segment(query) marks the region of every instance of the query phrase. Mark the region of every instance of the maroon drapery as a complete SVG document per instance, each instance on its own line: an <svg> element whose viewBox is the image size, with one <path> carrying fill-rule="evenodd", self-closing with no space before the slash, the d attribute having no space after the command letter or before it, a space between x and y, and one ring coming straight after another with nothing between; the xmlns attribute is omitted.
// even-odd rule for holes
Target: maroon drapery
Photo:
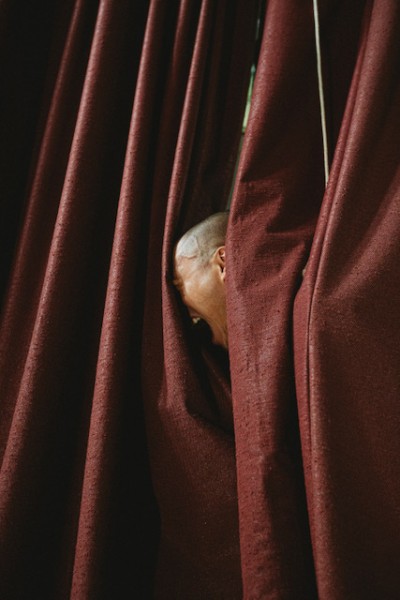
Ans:
<svg viewBox="0 0 400 600"><path fill-rule="evenodd" d="M154 200L164 197L164 204L154 203L150 224L152 245L148 251L146 296L144 320L145 337L143 347L143 379L146 401L145 405L154 483L161 514L161 536L157 582L157 595L164 597L194 598L241 597L240 559L238 538L236 477L230 393L224 360L205 349L211 368L207 376L198 348L182 329L182 311L178 311L177 294L172 285L172 247L178 235L202 218L226 206L237 151L254 43L257 3L240 2L237 9L232 3L203 2L186 94L178 99L183 104L182 115L177 116L175 78L186 65L177 64L169 79L160 135L169 144L176 142L175 158L166 163L169 148L162 141L155 161L159 177L154 188ZM207 53L213 55L214 66L210 69L206 62ZM183 11L182 20L188 17Z"/></svg>
<svg viewBox="0 0 400 600"><path fill-rule="evenodd" d="M308 531L297 425L290 331L293 298L311 239L323 187L322 157L314 47L312 12L301 4L277 0L268 2L263 40L254 89L254 98L237 178L227 242L228 326L235 426L243 584L246 598L314 598L315 594L311 547Z"/></svg>
<svg viewBox="0 0 400 600"><path fill-rule="evenodd" d="M29 5L6 0L0 4L1 132L1 219L0 436L0 598L195 598L324 600L396 598L399 545L399 438L396 298L399 286L396 258L398 241L399 11L396 0L319 1L332 174L325 194L311 1L268 0L254 96L232 204L227 247L230 360L191 329L171 282L171 252L176 238L193 223L226 205L236 158L259 7L257 0L117 0L38 1ZM300 271L309 260L304 282Z"/></svg>
<svg viewBox="0 0 400 600"><path fill-rule="evenodd" d="M399 8L397 2L320 2L322 50L331 152L335 151L329 186L324 197L322 154L311 5L269 0L252 109L233 200L228 237L228 314L238 485L240 536L244 592L246 598L340 599L345 598L396 598L398 594L399 518L399 443L397 313L393 303L399 289L395 255L398 251L398 162ZM300 274L307 261L313 240L304 283ZM297 430L297 409L301 422L300 442ZM300 456L305 470L305 491Z"/></svg>
<svg viewBox="0 0 400 600"><path fill-rule="evenodd" d="M400 6L396 1L376 1L366 3L358 54L332 167L332 172L318 222L305 279L297 298L294 317L296 376L310 523L319 596L324 599L359 598L397 598L399 594L400 520L400 428L399 395L400 391L398 302L400 283L398 266L400 215L400 169L398 135L400 128Z"/></svg>
<svg viewBox="0 0 400 600"><path fill-rule="evenodd" d="M163 337L161 313L161 254L165 228L164 266L169 260L173 239L183 228L226 204L235 164L254 45L258 1L93 1L41 2L33 10L11 1L1 4L4 37L1 58L5 80L11 80L3 103L3 195L6 226L1 333L1 428L2 466L0 480L1 598L84 598L153 597L155 556L158 552L157 597L241 597L234 451L227 366L222 359L207 352L197 360L200 371L191 372L176 313L177 300L169 285ZM156 505L150 481L144 428L143 404L146 408ZM37 36L40 40L31 55L31 45Z"/></svg>

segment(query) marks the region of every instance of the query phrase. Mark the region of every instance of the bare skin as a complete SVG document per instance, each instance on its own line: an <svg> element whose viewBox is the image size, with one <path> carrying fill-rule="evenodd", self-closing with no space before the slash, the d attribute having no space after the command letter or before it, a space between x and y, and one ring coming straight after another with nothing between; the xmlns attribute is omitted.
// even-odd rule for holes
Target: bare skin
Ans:
<svg viewBox="0 0 400 600"><path fill-rule="evenodd" d="M226 276L226 257L225 242L228 218L228 213L220 213L212 215L191 229L181 237L174 250L174 277L173 282L178 290L191 318L194 323L202 320L207 323L212 333L212 339L213 343L228 349L228 341L225 280ZM306 266L303 271L303 278L306 270Z"/></svg>
<svg viewBox="0 0 400 600"><path fill-rule="evenodd" d="M174 284L177 288L193 322L197 322L200 318L207 323L211 330L213 343L228 349L228 342L225 283L226 271L226 258L225 245L219 245L215 248L211 247L211 255L205 259L203 250L209 239L203 240L201 232L183 236L176 246L174 254Z"/></svg>

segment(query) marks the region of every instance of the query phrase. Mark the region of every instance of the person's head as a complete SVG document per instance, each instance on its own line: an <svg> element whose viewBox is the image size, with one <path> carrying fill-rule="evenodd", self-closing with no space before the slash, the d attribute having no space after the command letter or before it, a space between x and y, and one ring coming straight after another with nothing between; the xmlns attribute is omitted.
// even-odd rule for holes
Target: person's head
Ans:
<svg viewBox="0 0 400 600"><path fill-rule="evenodd" d="M228 212L220 212L212 215L193 227L182 236L176 245L174 251L174 284L179 291L183 302L188 309L190 316L194 322L200 319L204 320L211 329L213 342L228 349L225 285L226 267L225 242L228 219Z"/></svg>

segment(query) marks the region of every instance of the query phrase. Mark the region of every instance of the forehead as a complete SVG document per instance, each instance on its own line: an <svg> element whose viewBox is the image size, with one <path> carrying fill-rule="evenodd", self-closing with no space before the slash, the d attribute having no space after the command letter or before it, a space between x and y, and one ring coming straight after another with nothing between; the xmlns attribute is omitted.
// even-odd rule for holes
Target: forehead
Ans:
<svg viewBox="0 0 400 600"><path fill-rule="evenodd" d="M193 276L198 270L198 262L195 258L191 258L179 256L175 255L174 260L174 283L179 285L185 282Z"/></svg>

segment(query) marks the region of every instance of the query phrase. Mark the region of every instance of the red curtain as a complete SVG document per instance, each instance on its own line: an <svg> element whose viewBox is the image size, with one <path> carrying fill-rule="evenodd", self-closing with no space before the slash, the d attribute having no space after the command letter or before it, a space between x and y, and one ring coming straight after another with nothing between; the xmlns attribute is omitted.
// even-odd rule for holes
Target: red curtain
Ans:
<svg viewBox="0 0 400 600"><path fill-rule="evenodd" d="M400 6L396 1L376 1L366 3L358 54L332 167L331 175L319 218L304 282L297 297L294 317L296 376L309 514L319 595L322 599L363 598L397 598L399 594L400 518L400 424L399 401L400 390L398 301L400 286L398 265L400 216L399 208L400 178L398 134L400 125Z"/></svg>
<svg viewBox="0 0 400 600"><path fill-rule="evenodd" d="M255 83L252 109L244 143L233 201L227 243L228 327L235 429L240 523L240 538L245 598L314 598L315 594L311 544L309 539L297 420L291 341L291 319L293 300L312 235L323 189L322 157L314 47L314 33L311 7L280 0L268 2L263 40Z"/></svg>
<svg viewBox="0 0 400 600"><path fill-rule="evenodd" d="M236 447L241 555L245 598L341 599L394 598L398 596L399 517L399 380L396 307L399 284L395 257L398 253L398 178L399 8L397 2L320 2L322 52L330 150L334 156L328 190L324 189L312 4L270 0L267 9L261 58L255 82L254 99L237 178L228 233L228 321ZM308 260L304 282L300 275Z"/></svg>
<svg viewBox="0 0 400 600"><path fill-rule="evenodd" d="M399 440L396 300L399 288L397 263L398 229L399 32L400 16L396 0L320 1L322 52L332 170L327 191L324 187L312 2L237 0L75 0L23 3L5 0L0 4L1 134L1 202L0 443L0 598L196 598L326 600L396 598L399 548ZM193 331L171 280L173 243L189 226L226 205L235 165L259 11L267 4L253 100L233 197L227 242L229 357L210 344L206 331Z"/></svg>
<svg viewBox="0 0 400 600"><path fill-rule="evenodd" d="M57 598L196 597L241 597L234 448L227 364L217 355L194 356L198 346L183 337L182 315L177 318L177 299L165 275L175 237L193 222L226 205L235 164L254 46L258 1L176 1L80 0L58 3L42 0L29 6L10 1L1 4L3 88L2 137L4 220L3 305L0 336L1 358L1 433L2 465L0 481L1 598ZM149 426L146 439L143 406ZM152 484L148 466L148 453L152 464ZM191 356L198 368L190 368Z"/></svg>

